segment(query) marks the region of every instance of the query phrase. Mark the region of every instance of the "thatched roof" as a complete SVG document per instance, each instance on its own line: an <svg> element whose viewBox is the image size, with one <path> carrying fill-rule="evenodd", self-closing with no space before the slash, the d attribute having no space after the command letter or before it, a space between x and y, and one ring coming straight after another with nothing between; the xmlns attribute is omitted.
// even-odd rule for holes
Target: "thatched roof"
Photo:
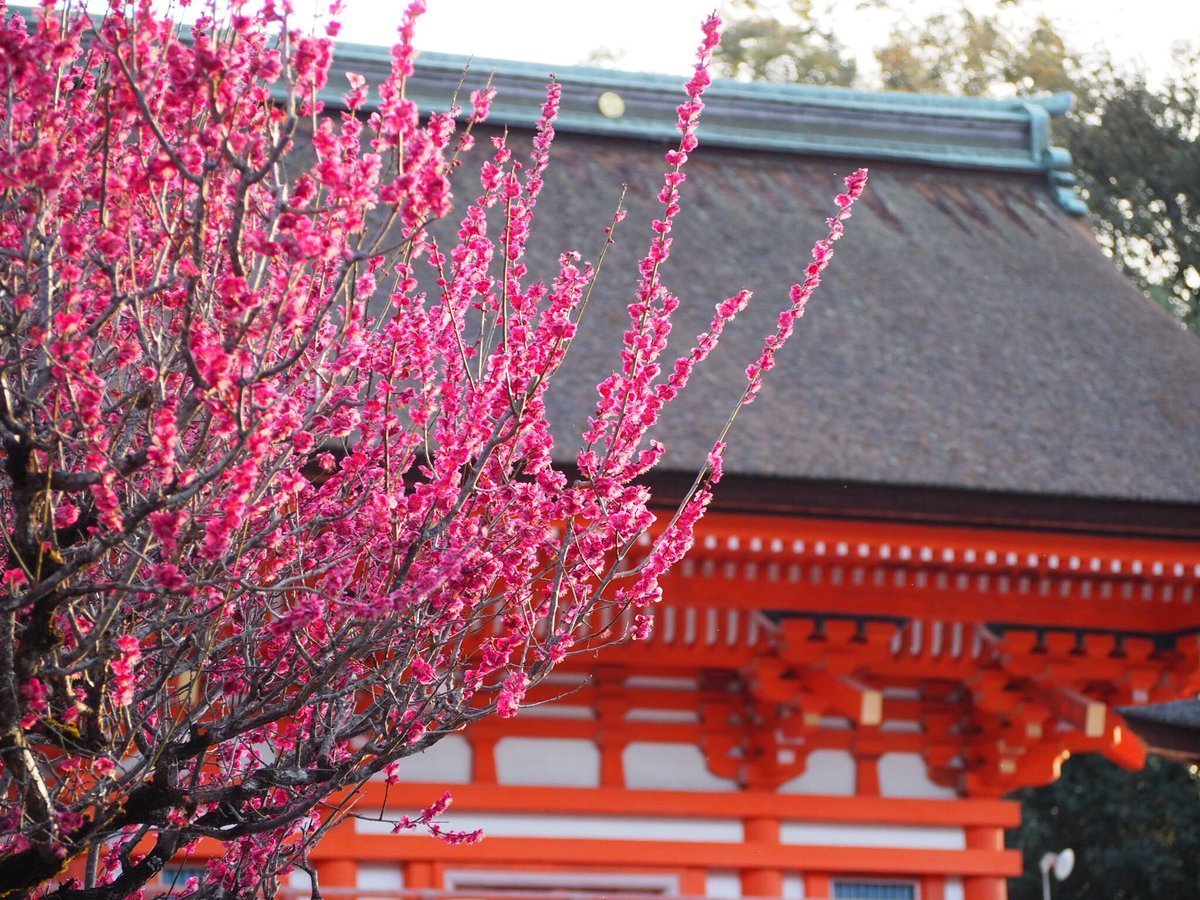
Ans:
<svg viewBox="0 0 1200 900"><path fill-rule="evenodd" d="M745 411L729 461L731 473L1138 499L1200 500L1200 390L1200 344L1139 293L1102 257L1085 224L1057 208L1040 178L876 162L868 190L809 313L758 403ZM778 154L720 150L700 154L690 171L684 212L666 279L689 306L677 328L687 339L700 331L713 303L746 285L757 299L691 387L691 397L668 416L664 433L680 467L690 468L703 458L718 424L743 383L742 368L759 347L823 223L839 180L857 160L819 160ZM579 420L597 376L613 363L613 340L620 327L657 181L658 149L633 141L565 136L557 147L540 223L546 263L550 246L592 247L621 181L630 183L631 216L577 358L556 411L566 420Z"/></svg>
<svg viewBox="0 0 1200 900"><path fill-rule="evenodd" d="M915 488L1193 504L1200 502L1200 343L1130 284L1101 253L1069 190L1065 156L1046 144L1047 117L1066 108L1061 98L1026 104L745 85L718 85L711 94L701 149L691 161L667 282L685 301L676 332L684 342L703 329L715 302L746 286L756 298L662 426L672 469L696 467L743 382L742 372L803 268L844 175L863 163L872 167L871 181L819 293L759 401L744 412L727 465L731 476ZM573 248L593 257L624 182L631 211L553 403L563 434L572 434L594 402L594 384L616 363L616 345L655 205L678 92L671 79L587 70L558 71L567 89L564 118L540 208L530 268L549 277L558 252ZM523 127L536 112L535 77L527 65L475 63L475 72L495 69L501 100L507 91L516 99L495 109L501 120ZM452 89L462 61L438 57L421 64L412 89L425 101ZM596 112L596 96L607 89L626 98L626 115L613 121ZM341 65L360 72L377 62L374 50L341 56Z"/></svg>

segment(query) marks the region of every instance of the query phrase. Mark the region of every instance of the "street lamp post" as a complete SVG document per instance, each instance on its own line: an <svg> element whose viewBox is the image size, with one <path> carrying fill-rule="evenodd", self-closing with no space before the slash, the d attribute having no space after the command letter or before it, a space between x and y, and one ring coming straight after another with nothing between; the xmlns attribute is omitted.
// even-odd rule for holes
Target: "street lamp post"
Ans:
<svg viewBox="0 0 1200 900"><path fill-rule="evenodd" d="M1057 853L1049 852L1043 855L1039 863L1039 867L1042 877L1043 900L1051 900L1050 873L1054 873L1055 880L1060 882L1066 879L1072 872L1075 862L1075 854L1071 848L1066 848Z"/></svg>

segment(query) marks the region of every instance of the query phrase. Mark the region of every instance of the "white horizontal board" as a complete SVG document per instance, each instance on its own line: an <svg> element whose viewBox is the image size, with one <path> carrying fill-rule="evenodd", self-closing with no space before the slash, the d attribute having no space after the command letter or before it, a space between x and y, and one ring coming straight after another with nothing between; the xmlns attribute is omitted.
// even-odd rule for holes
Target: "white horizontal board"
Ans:
<svg viewBox="0 0 1200 900"><path fill-rule="evenodd" d="M790 845L914 849L960 850L967 848L963 828L932 826L860 825L824 822L784 821L781 825L781 843Z"/></svg>
<svg viewBox="0 0 1200 900"><path fill-rule="evenodd" d="M652 842L704 842L739 843L744 840L744 828L739 820L695 817L585 816L546 814L489 813L451 810L438 820L443 827L458 830L484 829L485 836L496 837L634 840ZM355 830L362 834L389 834L392 829L390 822L359 819L355 821ZM386 819L398 819L404 814L397 810L384 815Z"/></svg>

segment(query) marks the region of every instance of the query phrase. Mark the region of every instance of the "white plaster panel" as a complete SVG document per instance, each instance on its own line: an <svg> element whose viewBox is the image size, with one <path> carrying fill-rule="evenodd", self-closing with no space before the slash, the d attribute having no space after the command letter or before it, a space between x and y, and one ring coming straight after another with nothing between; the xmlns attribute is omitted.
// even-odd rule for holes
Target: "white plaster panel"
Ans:
<svg viewBox="0 0 1200 900"><path fill-rule="evenodd" d="M693 817L599 816L576 816L549 814L528 814L457 812L453 809L438 819L445 827L460 830L473 830L482 828L487 836L500 837L590 839L740 843L744 841L744 828L740 820ZM392 827L388 822L360 819L355 821L357 833L390 833ZM396 811L386 815L387 820L399 818L402 813Z"/></svg>
<svg viewBox="0 0 1200 900"><path fill-rule="evenodd" d="M952 788L936 784L929 779L926 764L920 754L912 753L891 752L881 755L877 763L881 795L885 797L928 798L948 799L957 797L957 792Z"/></svg>
<svg viewBox="0 0 1200 900"><path fill-rule="evenodd" d="M354 818L353 823L354 832L360 834L392 834L395 823L405 816L412 816L414 811L385 810L380 814L377 809L369 813L372 817L379 813L380 819ZM402 831L401 834L417 834L422 832L410 831ZM438 818L440 824L444 819Z"/></svg>
<svg viewBox="0 0 1200 900"><path fill-rule="evenodd" d="M880 731L892 733L919 733L923 730L920 722L912 720L902 720L895 719L884 721L879 727Z"/></svg>
<svg viewBox="0 0 1200 900"><path fill-rule="evenodd" d="M820 795L854 796L856 785L856 768L854 759L849 752L838 750L816 750L808 755L805 772L783 784L777 789L781 793L800 793Z"/></svg>
<svg viewBox="0 0 1200 900"><path fill-rule="evenodd" d="M526 785L588 787L598 787L600 780L600 753L595 743L581 739L517 737L504 737L495 744L495 760L498 783L505 785Z"/></svg>
<svg viewBox="0 0 1200 900"><path fill-rule="evenodd" d="M449 735L421 753L402 759L399 763L399 777L405 781L445 783L467 783L471 781L472 750L465 738L460 735ZM385 777L385 773L379 773L373 780L380 780Z"/></svg>
<svg viewBox="0 0 1200 900"><path fill-rule="evenodd" d="M361 889L385 892L393 892L403 889L404 885L403 873L400 867L396 865L366 864L359 863L358 869L357 886ZM362 900L369 900L365 896Z"/></svg>
<svg viewBox="0 0 1200 900"><path fill-rule="evenodd" d="M711 900L739 900L742 896L740 875L735 871L727 871L715 870L707 872L705 886L705 896Z"/></svg>
<svg viewBox="0 0 1200 900"><path fill-rule="evenodd" d="M287 883L288 887L295 891L307 891L312 889L312 879L310 874L306 871L294 867L287 877ZM180 878L180 883L184 880Z"/></svg>
<svg viewBox="0 0 1200 900"><path fill-rule="evenodd" d="M518 891L560 889L556 893L575 890L626 892L632 891L669 896L679 896L679 877L674 875L618 874L583 872L527 872L472 870L448 870L445 874L445 885L448 890L499 890Z"/></svg>
<svg viewBox="0 0 1200 900"><path fill-rule="evenodd" d="M698 680L687 678L660 676L630 676L625 680L625 685L629 688L676 690L698 690Z"/></svg>
<svg viewBox="0 0 1200 900"><path fill-rule="evenodd" d="M626 746L623 753L626 787L633 789L735 791L739 788L735 781L715 776L708 769L701 748L692 745L657 742L632 742Z"/></svg>
<svg viewBox="0 0 1200 900"><path fill-rule="evenodd" d="M958 877L948 877L945 882L944 889L944 900L964 900L964 891L962 879Z"/></svg>
<svg viewBox="0 0 1200 900"><path fill-rule="evenodd" d="M652 708L632 708L625 713L624 720L632 722L692 723L699 722L699 715L695 711Z"/></svg>
<svg viewBox="0 0 1200 900"><path fill-rule="evenodd" d="M963 828L926 826L863 825L823 822L784 821L781 825L781 843L794 845L918 849L959 850L967 848Z"/></svg>
<svg viewBox="0 0 1200 900"><path fill-rule="evenodd" d="M552 685L556 684L561 685L578 686L586 684L590 681L590 677L582 674L558 671L554 671L543 677L541 684L548 685Z"/></svg>
<svg viewBox="0 0 1200 900"><path fill-rule="evenodd" d="M583 720L595 720L595 713L591 707L581 705L550 702L520 708L520 717L525 718L560 719Z"/></svg>
<svg viewBox="0 0 1200 900"><path fill-rule="evenodd" d="M804 878L802 874L796 873L785 873L783 877L782 891L781 895L784 900L805 900L805 895Z"/></svg>

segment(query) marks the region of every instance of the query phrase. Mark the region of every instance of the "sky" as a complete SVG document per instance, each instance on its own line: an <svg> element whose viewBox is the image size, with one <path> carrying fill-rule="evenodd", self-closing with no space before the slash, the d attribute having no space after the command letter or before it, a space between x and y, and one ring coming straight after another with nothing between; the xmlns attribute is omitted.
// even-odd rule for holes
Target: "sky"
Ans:
<svg viewBox="0 0 1200 900"><path fill-rule="evenodd" d="M720 0L443 0L428 0L429 10L418 23L417 47L433 51L540 62L556 66L583 64L594 51L608 52L616 59L619 69L679 73L687 71L702 19ZM1200 40L1200 3L1195 0L1025 0L1024 7L1046 14L1078 52L1104 48L1116 58L1150 74L1152 78L1166 71L1172 43L1183 39ZM893 22L905 14L918 18L951 5L950 0L905 0L862 11L858 0L827 0L839 38L856 52L870 71L870 50L884 41ZM390 43L404 0L347 0L342 40L365 43ZM971 7L983 11L995 5L987 0L970 0Z"/></svg>

